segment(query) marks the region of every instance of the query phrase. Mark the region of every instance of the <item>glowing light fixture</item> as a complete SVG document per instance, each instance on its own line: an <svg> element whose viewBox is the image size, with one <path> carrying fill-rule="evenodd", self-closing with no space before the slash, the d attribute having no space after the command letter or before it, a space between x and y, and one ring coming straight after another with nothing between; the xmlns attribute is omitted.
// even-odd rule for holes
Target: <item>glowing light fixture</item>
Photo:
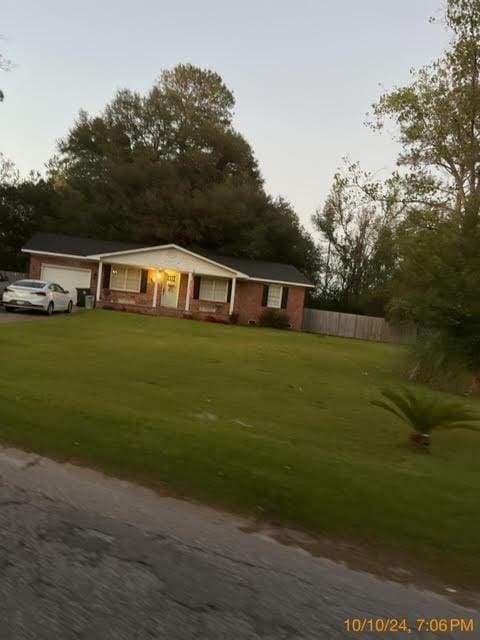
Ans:
<svg viewBox="0 0 480 640"><path fill-rule="evenodd" d="M155 270L152 275L151 279L153 283L157 282L158 283L162 282L163 278L163 272L159 270Z"/></svg>

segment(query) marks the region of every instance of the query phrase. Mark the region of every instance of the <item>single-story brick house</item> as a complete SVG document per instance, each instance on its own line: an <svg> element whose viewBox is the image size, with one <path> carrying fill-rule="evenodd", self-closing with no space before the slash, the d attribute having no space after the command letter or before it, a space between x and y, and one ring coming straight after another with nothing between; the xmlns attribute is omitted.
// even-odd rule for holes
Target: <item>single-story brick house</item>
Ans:
<svg viewBox="0 0 480 640"><path fill-rule="evenodd" d="M233 313L240 324L255 324L266 307L287 312L292 329L301 330L306 290L314 285L292 265L213 255L206 252L191 251L174 244L155 246L143 246L111 241L104 241L47 233L37 233L22 250L30 255L29 277L50 280L70 291L87 287L95 297L98 307L178 317L213 318L227 322Z"/></svg>

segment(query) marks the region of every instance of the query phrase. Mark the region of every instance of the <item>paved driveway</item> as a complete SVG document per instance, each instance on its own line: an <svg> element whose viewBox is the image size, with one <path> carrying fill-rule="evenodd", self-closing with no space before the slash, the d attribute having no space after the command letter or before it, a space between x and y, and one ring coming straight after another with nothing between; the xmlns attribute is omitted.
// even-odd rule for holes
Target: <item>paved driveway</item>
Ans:
<svg viewBox="0 0 480 640"><path fill-rule="evenodd" d="M33 321L40 320L49 320L48 316L39 312L32 312L24 311L13 313L7 313L2 305L0 303L0 325L5 324L17 323ZM59 313L54 315L54 317L61 317L65 315L64 313ZM78 311L78 307L74 307L73 310L74 313Z"/></svg>
<svg viewBox="0 0 480 640"><path fill-rule="evenodd" d="M1 304L0 307L0 325L5 324L23 322L27 322L41 319L45 319L48 317L40 313L30 312L7 313Z"/></svg>

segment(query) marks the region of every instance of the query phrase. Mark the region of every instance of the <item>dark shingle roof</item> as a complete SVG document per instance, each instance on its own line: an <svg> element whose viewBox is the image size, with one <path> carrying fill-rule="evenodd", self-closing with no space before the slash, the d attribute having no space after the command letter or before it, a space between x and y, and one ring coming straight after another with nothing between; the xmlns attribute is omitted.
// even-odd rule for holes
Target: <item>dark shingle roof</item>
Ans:
<svg viewBox="0 0 480 640"><path fill-rule="evenodd" d="M243 258L217 255L209 252L204 252L200 250L196 252L214 261L236 270L245 274L252 278L307 285L311 285L310 281L294 266L290 264L263 261Z"/></svg>
<svg viewBox="0 0 480 640"><path fill-rule="evenodd" d="M91 255L106 254L137 249L148 248L148 246L130 243L111 241L106 241L42 232L33 236L24 247L24 251L32 251L86 257ZM292 283L302 285L311 285L308 279L293 265L234 257L223 256L195 249L195 253L230 268L245 274L254 279Z"/></svg>
<svg viewBox="0 0 480 640"><path fill-rule="evenodd" d="M106 241L42 232L34 235L23 248L27 251L36 251L81 256L85 256L140 248L143 246L138 244L110 241Z"/></svg>

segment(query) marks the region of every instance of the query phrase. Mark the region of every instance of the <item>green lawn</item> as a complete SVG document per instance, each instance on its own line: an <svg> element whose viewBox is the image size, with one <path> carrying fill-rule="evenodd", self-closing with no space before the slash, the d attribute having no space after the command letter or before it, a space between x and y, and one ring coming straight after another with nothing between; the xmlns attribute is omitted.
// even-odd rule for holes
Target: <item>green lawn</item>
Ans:
<svg viewBox="0 0 480 640"><path fill-rule="evenodd" d="M305 528L325 535L402 553L431 567L433 572L473 585L480 572L479 534L480 434L459 431L435 433L431 456L414 453L407 444L407 427L368 403L379 385L398 383L406 366L407 352L402 347L251 328L233 327L98 311L33 323L1 326L0 335L0 438L3 442L102 468L108 472L155 485L163 483L177 493Z"/></svg>

